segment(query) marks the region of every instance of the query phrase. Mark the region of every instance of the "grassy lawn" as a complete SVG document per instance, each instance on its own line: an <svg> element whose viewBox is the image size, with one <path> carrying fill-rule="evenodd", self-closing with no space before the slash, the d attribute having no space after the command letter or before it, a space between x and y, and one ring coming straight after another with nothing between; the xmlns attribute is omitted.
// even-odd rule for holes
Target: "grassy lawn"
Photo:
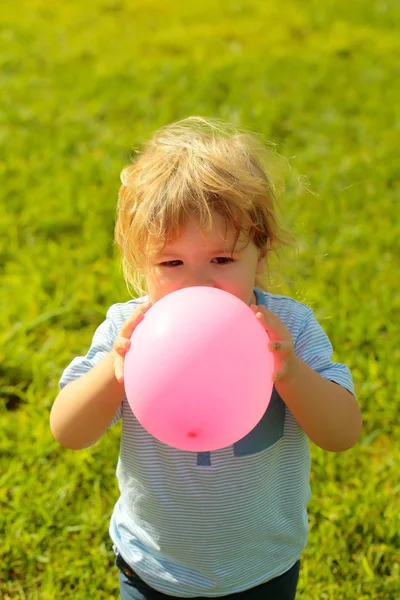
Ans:
<svg viewBox="0 0 400 600"><path fill-rule="evenodd" d="M108 534L109 517L118 495L115 473L121 427L116 426L94 448L78 452L63 450L53 439L47 422L61 372L75 355L86 353L94 330L111 304L129 299L112 239L119 175L132 149L162 124L193 114L219 117L263 132L290 161L295 169L308 177L314 193L297 196L289 188L284 207L286 219L298 241L298 252L285 252L273 292L286 293L310 305L333 342L336 358L351 367L364 419L363 437L354 449L342 454L329 454L312 446L312 499L310 503L310 540L304 556L298 600L394 600L400 597L399 548L400 440L399 409L399 176L400 96L399 41L400 3L396 0L257 1L167 0L93 0L64 2L15 0L0 6L0 173L1 207L0 230L1 323L0 332L0 598L6 600L110 599L118 597L117 575Z"/></svg>

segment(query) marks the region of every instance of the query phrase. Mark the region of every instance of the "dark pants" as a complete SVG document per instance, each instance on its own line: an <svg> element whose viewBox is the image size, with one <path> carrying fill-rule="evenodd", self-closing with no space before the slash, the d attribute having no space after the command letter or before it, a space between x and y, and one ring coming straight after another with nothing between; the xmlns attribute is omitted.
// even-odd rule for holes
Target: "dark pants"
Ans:
<svg viewBox="0 0 400 600"><path fill-rule="evenodd" d="M267 582L245 591L228 595L221 597L225 600L294 600L299 576L300 564L299 560L290 570L279 576ZM143 581L130 567L118 553L116 560L116 564L119 569L119 577L121 600L171 600L174 596L164 594L152 588ZM199 599L206 600L206 598L198 597Z"/></svg>

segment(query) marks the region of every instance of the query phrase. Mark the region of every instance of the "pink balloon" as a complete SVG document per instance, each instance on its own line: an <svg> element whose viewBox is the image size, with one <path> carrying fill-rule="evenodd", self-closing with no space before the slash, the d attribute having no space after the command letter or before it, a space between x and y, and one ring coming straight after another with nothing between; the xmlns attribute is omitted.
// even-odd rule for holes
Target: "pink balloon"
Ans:
<svg viewBox="0 0 400 600"><path fill-rule="evenodd" d="M196 452L216 450L233 444L249 433L258 423L267 409L272 391L273 356L268 349L268 335L247 304L230 293L214 288L201 286L185 288L169 294L155 303L147 312L132 334L130 348L125 357L124 375L126 396L134 414L143 427L158 440L175 448Z"/></svg>

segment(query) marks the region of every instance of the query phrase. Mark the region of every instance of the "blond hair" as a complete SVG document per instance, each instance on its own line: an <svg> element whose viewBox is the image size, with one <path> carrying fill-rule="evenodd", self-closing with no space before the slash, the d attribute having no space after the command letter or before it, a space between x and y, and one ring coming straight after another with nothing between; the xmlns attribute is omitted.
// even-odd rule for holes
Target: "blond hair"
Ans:
<svg viewBox="0 0 400 600"><path fill-rule="evenodd" d="M215 212L223 217L227 226L232 226L236 234L236 242L242 232L246 233L264 255L285 245L293 245L293 237L279 224L277 216L278 201L285 188L284 172L289 169L287 161L277 154L272 144L262 140L260 134L241 130L219 120L199 117L190 117L166 126L157 131L132 160L132 164L124 168L121 175L115 231L115 241L121 251L123 273L129 291L139 295L146 294L143 269L151 255L161 250L165 244L178 238L189 216L194 215L198 218L201 230L210 232ZM264 289L263 277L259 276L254 284Z"/></svg>

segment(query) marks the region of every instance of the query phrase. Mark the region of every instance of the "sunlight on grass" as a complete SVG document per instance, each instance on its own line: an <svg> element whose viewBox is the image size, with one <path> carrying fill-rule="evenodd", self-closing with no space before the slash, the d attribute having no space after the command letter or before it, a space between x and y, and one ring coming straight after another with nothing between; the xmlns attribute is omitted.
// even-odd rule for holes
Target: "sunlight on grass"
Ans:
<svg viewBox="0 0 400 600"><path fill-rule="evenodd" d="M393 1L319 2L315 0L280 2L193 2L144 0L140 5L117 0L60 3L18 0L0 7L1 114L0 119L0 181L2 193L2 216L0 220L1 328L0 332L1 448L0 502L2 525L0 596L3 600L104 599L118 597L118 581L107 526L118 493L115 471L119 447L119 425L93 448L79 452L62 450L51 436L48 420L61 372L75 355L86 353L94 330L111 304L129 299L112 239L120 169L128 162L130 151L162 124L193 114L219 117L263 132L311 183L313 194L287 195L284 212L298 243L297 250L282 253L283 276L276 278L275 292L286 293L310 305L333 342L336 358L351 367L364 419L363 437L356 447L345 454L330 454L313 447L310 541L303 560L298 596L299 600L394 600L400 596L399 571L400 523L395 504L400 491L398 406L399 238L398 232L399 152L398 28L400 4Z"/></svg>

